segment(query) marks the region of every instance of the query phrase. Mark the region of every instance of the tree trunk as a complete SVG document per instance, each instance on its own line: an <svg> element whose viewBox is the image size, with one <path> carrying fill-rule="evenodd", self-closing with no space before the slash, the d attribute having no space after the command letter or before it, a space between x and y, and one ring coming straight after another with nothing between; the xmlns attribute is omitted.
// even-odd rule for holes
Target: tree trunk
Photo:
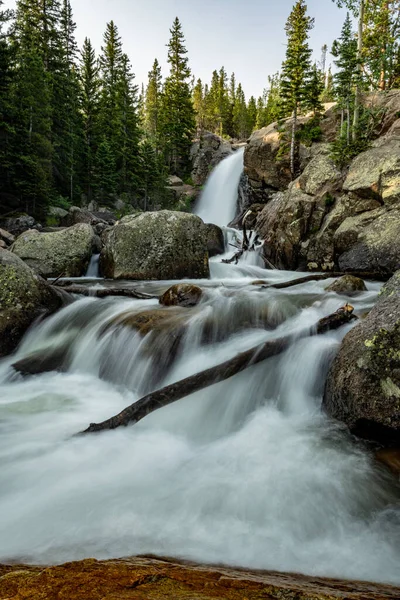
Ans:
<svg viewBox="0 0 400 600"><path fill-rule="evenodd" d="M295 155L296 135L297 117L298 107L296 102L293 113L292 135L291 140L290 165L292 180L296 179L295 178Z"/></svg>
<svg viewBox="0 0 400 600"><path fill-rule="evenodd" d="M239 354L230 360L155 391L151 393L129 406L117 415L99 424L92 423L82 434L97 432L134 424L156 410L212 385L230 378L249 367L281 353L288 349L293 342L293 337L289 335L284 337L269 341ZM332 329L336 329L356 318L353 314L353 308L347 305L331 315L321 320L309 331L303 333L301 337L305 337L317 334L321 334Z"/></svg>
<svg viewBox="0 0 400 600"><path fill-rule="evenodd" d="M358 65L357 69L358 73L358 79L356 89L354 111L354 115L352 137L353 141L356 141L358 134L360 112L361 98L361 87L362 65L363 36L364 17L365 11L365 0L360 0L360 8L358 28Z"/></svg>

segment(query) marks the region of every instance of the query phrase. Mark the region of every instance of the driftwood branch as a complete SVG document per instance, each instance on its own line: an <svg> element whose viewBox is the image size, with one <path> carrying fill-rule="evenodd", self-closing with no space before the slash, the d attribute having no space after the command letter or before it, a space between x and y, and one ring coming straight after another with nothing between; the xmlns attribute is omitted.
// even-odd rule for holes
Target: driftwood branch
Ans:
<svg viewBox="0 0 400 600"><path fill-rule="evenodd" d="M342 277L346 275L350 275L364 279L368 279L378 281L386 281L389 276L386 276L380 273L370 272L329 272L321 274L313 274L292 280L285 282L265 285L260 289L266 289L270 288L279 289L284 289L313 281L327 280L326 279Z"/></svg>
<svg viewBox="0 0 400 600"><path fill-rule="evenodd" d="M283 352L293 343L293 336L286 336L274 340L268 341L239 354L232 359L150 393L125 409L117 415L99 424L92 423L82 434L114 429L136 423L151 413L178 400L195 392L230 378L249 367ZM303 337L324 333L329 330L338 328L356 318L350 305L346 305L334 313L316 323L314 328L302 334Z"/></svg>
<svg viewBox="0 0 400 600"><path fill-rule="evenodd" d="M158 296L156 296L140 292L134 289L118 288L104 288L88 287L81 285L70 285L62 287L63 291L73 294L102 298L113 296L125 297L144 300L147 299L158 299Z"/></svg>

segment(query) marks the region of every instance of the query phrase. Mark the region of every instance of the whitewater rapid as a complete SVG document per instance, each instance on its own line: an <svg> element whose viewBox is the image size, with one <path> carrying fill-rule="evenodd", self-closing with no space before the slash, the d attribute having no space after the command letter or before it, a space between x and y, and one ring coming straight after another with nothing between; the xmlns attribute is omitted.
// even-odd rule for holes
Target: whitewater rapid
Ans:
<svg viewBox="0 0 400 600"><path fill-rule="evenodd" d="M400 533L398 491L390 476L337 425L328 420L320 411L324 380L330 360L346 330L295 342L288 352L150 415L136 426L96 435L74 437L75 433L120 411L148 391L154 371L153 355L160 343L148 344L136 333L119 329L104 334L104 326L118 314L158 307L156 301L84 298L29 331L16 355L0 362L0 561L59 562L91 556L105 558L150 553L251 567L399 583ZM282 290L258 290L250 283L257 272L274 282L302 275L254 269L247 278L224 264L225 278L217 260L212 261L213 280L202 282L207 296L192 312L177 360L165 369L157 385L174 381L223 361L260 342L288 332L295 335L338 308L341 298L324 292L325 281ZM38 349L67 346L66 373L50 373L24 379L13 372L9 365ZM368 283L369 291L352 300L360 315L374 304L380 286ZM265 318L266 306L277 329L262 330L252 326L250 317ZM149 291L167 287L169 282L142 284ZM203 333L212 318L211 336L205 344ZM242 319L244 326L235 330L235 323Z"/></svg>

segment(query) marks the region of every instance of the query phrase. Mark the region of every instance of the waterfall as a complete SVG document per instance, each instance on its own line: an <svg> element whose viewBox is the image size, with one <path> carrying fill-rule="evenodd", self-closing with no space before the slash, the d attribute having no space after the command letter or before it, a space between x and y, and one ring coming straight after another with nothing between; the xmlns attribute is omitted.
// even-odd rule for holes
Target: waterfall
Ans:
<svg viewBox="0 0 400 600"><path fill-rule="evenodd" d="M100 254L93 254L91 258L85 277L88 278L99 278L99 264Z"/></svg>
<svg viewBox="0 0 400 600"><path fill-rule="evenodd" d="M203 192L201 195L195 213L207 223L213 223L221 227L225 226L234 219L236 212L238 196L238 188L243 169L243 161L244 149L240 149L232 155L226 158L216 167L207 181Z"/></svg>
<svg viewBox="0 0 400 600"><path fill-rule="evenodd" d="M148 553L248 567L400 583L400 522L395 503L399 496L394 480L375 464L371 456L319 411L328 364L349 327L301 340L297 334L337 308L340 298L323 290L330 281L315 282L284 290L256 290L249 279L237 272L238 282L202 281L204 296L199 306L189 309L160 308L157 300L103 299L84 297L29 330L16 354L0 362L0 561L55 563L90 557L109 558ZM123 409L150 390L175 381L222 362L260 342L287 334L294 339L289 351L153 413L134 426L92 436L73 436L93 422L100 422ZM11 365L39 351L43 357L53 351L59 358L60 371L24 378L16 374ZM172 320L144 336L117 323L145 311L163 311ZM360 316L375 304L380 285L368 283L369 290L351 299ZM268 281L282 281L302 274L270 271ZM151 293L168 283L152 282L140 286Z"/></svg>

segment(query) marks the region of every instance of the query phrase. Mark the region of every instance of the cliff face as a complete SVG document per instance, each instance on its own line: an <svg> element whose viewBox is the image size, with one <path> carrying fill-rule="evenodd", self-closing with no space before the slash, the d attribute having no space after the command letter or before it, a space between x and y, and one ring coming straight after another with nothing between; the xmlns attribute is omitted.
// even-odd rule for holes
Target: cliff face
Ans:
<svg viewBox="0 0 400 600"><path fill-rule="evenodd" d="M284 129L275 124L253 133L245 152L245 173L249 182L248 203L264 203L265 207L259 216L256 228L265 242L265 257L276 267L285 269L361 271L365 270L391 274L400 267L400 92L395 90L388 93L377 93L365 98L365 104L379 115L374 138L369 149L357 156L346 169L338 170L331 157L330 143L335 138L339 116L334 106L328 106L321 122L322 135L320 141L309 146L299 145L299 177L291 183L287 153L283 145L291 124L290 120L286 122ZM299 127L305 126L309 118L303 117Z"/></svg>
<svg viewBox="0 0 400 600"><path fill-rule="evenodd" d="M48 568L33 566L0 566L0 599L15 600L26 598L33 600L55 599L78 600L145 600L211 600L215 598L230 600L348 600L399 600L400 588L385 585L362 582L351 582L298 575L198 565L151 557L137 557L128 559L101 561L91 559Z"/></svg>

